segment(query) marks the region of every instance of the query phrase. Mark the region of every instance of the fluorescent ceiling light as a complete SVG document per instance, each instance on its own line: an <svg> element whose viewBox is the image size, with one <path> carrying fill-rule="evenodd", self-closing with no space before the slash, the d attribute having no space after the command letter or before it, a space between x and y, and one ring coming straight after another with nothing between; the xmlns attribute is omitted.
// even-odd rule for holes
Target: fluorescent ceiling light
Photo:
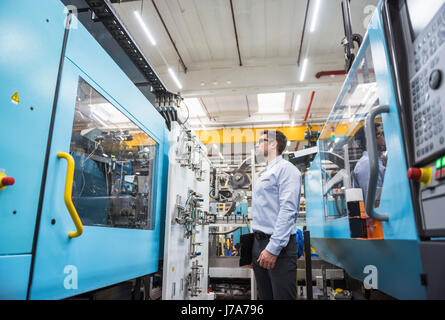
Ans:
<svg viewBox="0 0 445 320"><path fill-rule="evenodd" d="M285 100L285 94L286 93L281 93L258 94L258 112L261 113L280 113L284 112Z"/></svg>
<svg viewBox="0 0 445 320"><path fill-rule="evenodd" d="M172 69L170 68L168 68L168 71L171 77L174 81L178 88L181 89L183 88L176 75Z"/></svg>
<svg viewBox="0 0 445 320"><path fill-rule="evenodd" d="M294 111L298 110L300 106L301 96L300 94L296 96L294 104L294 108L293 112Z"/></svg>
<svg viewBox="0 0 445 320"><path fill-rule="evenodd" d="M184 101L185 104L188 108L190 117L205 117L206 115L200 102L197 98L188 98L184 99Z"/></svg>
<svg viewBox="0 0 445 320"><path fill-rule="evenodd" d="M98 116L97 115L96 113L93 117L100 125L102 125L103 128L106 128L110 126L108 125Z"/></svg>
<svg viewBox="0 0 445 320"><path fill-rule="evenodd" d="M145 24L139 12L138 11L134 11L135 16L148 38L153 46L156 46L156 42L149 30Z"/></svg>
<svg viewBox="0 0 445 320"><path fill-rule="evenodd" d="M98 103L96 104L88 104L92 112L96 118L100 118L103 122L108 122L113 124L114 126L118 123L126 123L127 126L131 123L128 118L115 108L112 104L108 103Z"/></svg>
<svg viewBox="0 0 445 320"><path fill-rule="evenodd" d="M304 80L307 68L308 60L308 58L305 58L303 62L303 63L300 75L300 79L299 79L301 83Z"/></svg>
<svg viewBox="0 0 445 320"><path fill-rule="evenodd" d="M312 17L312 21L310 29L310 31L312 34L315 30L319 14L320 4L321 1L320 0L316 0L315 6L314 8L314 12Z"/></svg>

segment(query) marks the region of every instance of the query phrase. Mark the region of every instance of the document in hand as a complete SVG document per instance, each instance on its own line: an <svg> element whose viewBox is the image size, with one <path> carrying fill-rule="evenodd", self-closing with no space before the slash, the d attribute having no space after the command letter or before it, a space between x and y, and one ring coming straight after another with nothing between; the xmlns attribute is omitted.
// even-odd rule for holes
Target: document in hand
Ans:
<svg viewBox="0 0 445 320"><path fill-rule="evenodd" d="M248 233L250 234L245 234L240 236L240 261L239 265L241 266L248 265L252 263L252 251L254 238L254 234L252 233Z"/></svg>

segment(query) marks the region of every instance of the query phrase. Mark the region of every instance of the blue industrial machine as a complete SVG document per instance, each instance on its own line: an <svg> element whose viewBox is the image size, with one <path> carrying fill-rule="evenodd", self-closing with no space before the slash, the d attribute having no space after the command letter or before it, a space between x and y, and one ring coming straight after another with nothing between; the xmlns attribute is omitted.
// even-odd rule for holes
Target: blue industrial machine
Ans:
<svg viewBox="0 0 445 320"><path fill-rule="evenodd" d="M445 194L443 180L445 176L445 137L443 126L445 90L443 85L445 41L445 5L443 0L428 1L428 7L418 0L401 1L381 1L372 17L367 32L317 144L318 152L305 176L306 219L312 243L323 259L343 268L351 277L362 281L366 289L373 288L399 299L445 298L443 267L445 263L445 218L444 214Z"/></svg>
<svg viewBox="0 0 445 320"><path fill-rule="evenodd" d="M164 119L116 63L77 19L60 1L5 0L0 3L0 116L3 133L0 142L0 299L58 299L70 297L156 272L158 268L166 190L169 146Z"/></svg>

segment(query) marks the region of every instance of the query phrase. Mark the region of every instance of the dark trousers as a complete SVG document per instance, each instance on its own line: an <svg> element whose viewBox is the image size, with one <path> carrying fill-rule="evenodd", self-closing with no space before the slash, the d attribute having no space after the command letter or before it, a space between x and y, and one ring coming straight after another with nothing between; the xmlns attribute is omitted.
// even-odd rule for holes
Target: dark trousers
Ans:
<svg viewBox="0 0 445 320"><path fill-rule="evenodd" d="M260 267L257 261L261 252L265 249L269 241L268 238L255 237L252 252L252 256L253 268L257 284L259 299L262 300L296 300L297 256L297 247L296 236L292 235L287 246L283 248L278 257L274 268L269 270Z"/></svg>

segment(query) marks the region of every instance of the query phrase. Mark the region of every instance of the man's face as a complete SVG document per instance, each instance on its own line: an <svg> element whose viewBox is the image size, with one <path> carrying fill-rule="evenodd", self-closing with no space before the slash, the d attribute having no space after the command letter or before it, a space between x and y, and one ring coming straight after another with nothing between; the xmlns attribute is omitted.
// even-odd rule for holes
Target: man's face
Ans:
<svg viewBox="0 0 445 320"><path fill-rule="evenodd" d="M268 152L268 136L266 135L262 135L259 139L255 147L256 155L258 159L259 157L259 161L265 161L266 158L267 160Z"/></svg>
<svg viewBox="0 0 445 320"><path fill-rule="evenodd" d="M384 136L384 132L382 126L381 126L377 128L376 133L376 137L377 145L380 150L384 149L386 146L385 138Z"/></svg>
<svg viewBox="0 0 445 320"><path fill-rule="evenodd" d="M268 135L263 134L259 139L256 145L256 155L260 162L261 161L265 161L271 152L276 152L273 150L275 150L277 142L273 140L272 141Z"/></svg>

